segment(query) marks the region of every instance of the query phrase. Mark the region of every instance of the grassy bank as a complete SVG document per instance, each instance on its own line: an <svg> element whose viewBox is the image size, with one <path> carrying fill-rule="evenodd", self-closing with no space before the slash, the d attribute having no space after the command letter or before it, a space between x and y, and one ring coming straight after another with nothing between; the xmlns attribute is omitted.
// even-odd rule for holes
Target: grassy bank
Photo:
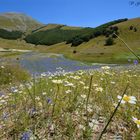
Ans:
<svg viewBox="0 0 140 140"><path fill-rule="evenodd" d="M3 90L4 90L8 87L12 85L16 85L23 81L27 81L28 80L30 76L28 72L24 70L18 65L13 63L14 64L10 64L5 62L6 63L1 63L0 68L0 91Z"/></svg>
<svg viewBox="0 0 140 140"><path fill-rule="evenodd" d="M90 140L98 138L109 119L112 113L116 107L127 85L128 85L127 91L126 91L121 103L111 123L105 132L102 139L116 139L118 138L126 140L131 139L139 140L140 133L138 128L140 127L139 119L140 113L139 114L140 104L139 105L140 98L139 94L140 90L140 85L139 66L132 69L120 70L122 69L112 70L108 67L104 66L101 71L80 71L73 73L64 73L60 75L56 75L52 74L49 76L42 74L40 78L34 78L29 82L23 83L18 87L13 87L9 94L10 95L4 95L0 97L1 128L0 133L1 139L7 138L8 139L24 139L26 138L46 140L53 139L61 140L66 139L74 140L83 139ZM58 71L61 71L60 67Z"/></svg>

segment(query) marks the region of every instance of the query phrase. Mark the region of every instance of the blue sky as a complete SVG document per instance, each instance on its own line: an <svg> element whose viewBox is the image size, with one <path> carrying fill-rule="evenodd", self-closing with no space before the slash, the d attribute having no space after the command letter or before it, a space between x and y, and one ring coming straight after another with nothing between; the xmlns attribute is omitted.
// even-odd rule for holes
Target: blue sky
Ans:
<svg viewBox="0 0 140 140"><path fill-rule="evenodd" d="M75 26L94 27L107 22L110 21L121 18L129 18L140 17L140 6L133 6L129 5L129 0L0 0L0 12L17 12L24 13L43 23L57 23Z"/></svg>

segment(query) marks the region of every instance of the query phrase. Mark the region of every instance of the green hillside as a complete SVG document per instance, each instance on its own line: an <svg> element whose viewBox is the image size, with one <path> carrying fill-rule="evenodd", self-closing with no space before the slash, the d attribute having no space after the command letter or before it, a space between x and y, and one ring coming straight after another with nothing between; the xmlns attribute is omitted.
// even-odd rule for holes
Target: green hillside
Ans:
<svg viewBox="0 0 140 140"><path fill-rule="evenodd" d="M130 58L132 62L135 58L136 59L134 55L132 55L122 42L118 39L116 38L114 44L110 46L106 46L105 43L105 42L107 38L104 36L97 36L99 37L90 40L90 41L82 43L82 44L76 47L71 47L71 44L61 43L50 46L49 45L46 49L47 52L61 53L65 55L65 56L69 58L78 60L83 61L91 62L110 63L127 63ZM140 18L135 18L137 19L131 19L127 21L115 25L113 26L117 26L119 29L119 36L134 50L136 54L140 56ZM131 30L130 31L130 26L133 26L133 29ZM136 27L137 31L134 30Z"/></svg>
<svg viewBox="0 0 140 140"><path fill-rule="evenodd" d="M0 39L0 47L3 48L30 49L36 51L44 52L49 53L57 53L64 54L64 56L69 58L72 59L89 62L108 63L128 63L129 58L131 62L135 59L136 59L134 55L130 53L128 49L125 46L118 38L114 37L113 38L112 32L116 32L135 52L136 54L140 56L140 18L134 18L136 19L124 20L122 21L118 20L104 24L96 28L88 28L74 27L58 24L51 24L40 26L34 30L33 29L31 34L27 36L37 43L36 44L36 45L28 43L23 40L22 41L18 40L14 40ZM80 45L74 46L71 45L73 44L69 41L75 41L75 43L79 39L83 39L80 43ZM113 44L111 45L106 45L106 40L107 42L108 38L112 38L113 40ZM91 35L90 38L85 38Z"/></svg>
<svg viewBox="0 0 140 140"><path fill-rule="evenodd" d="M26 42L38 45L51 45L59 43L66 41L67 44L72 44L72 46L77 46L83 43L84 42L88 42L90 39L95 38L101 35L111 35L114 30L118 31L115 28L109 29L108 28L113 25L122 22L127 21L127 19L121 19L113 21L107 23L95 28L91 28L87 27L88 28L72 27L64 25L50 24L40 28L36 30L35 30L25 38Z"/></svg>

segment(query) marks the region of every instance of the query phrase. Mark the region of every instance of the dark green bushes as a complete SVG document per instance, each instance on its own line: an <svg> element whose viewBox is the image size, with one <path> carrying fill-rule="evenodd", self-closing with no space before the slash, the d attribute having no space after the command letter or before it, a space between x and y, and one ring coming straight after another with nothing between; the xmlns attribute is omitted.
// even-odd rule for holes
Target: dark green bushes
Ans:
<svg viewBox="0 0 140 140"><path fill-rule="evenodd" d="M114 33L119 34L118 30L120 29L116 26L112 26L115 24L129 20L125 18L126 19L121 19L110 22L102 25L95 28L94 29L92 32L87 35L85 35L88 39L86 41L83 39L83 35L78 36L78 44L77 41L77 37L75 37L68 42L66 43L71 43L73 47L74 46L77 46L84 42L86 42L93 38L95 38L101 35L103 35L107 37L113 36L112 37L112 38L116 38L116 36L112 34ZM76 40L76 44L75 42ZM82 40L84 41L81 41Z"/></svg>
<svg viewBox="0 0 140 140"><path fill-rule="evenodd" d="M106 46L110 46L114 44L114 39L111 37L110 37L106 40L105 44Z"/></svg>
<svg viewBox="0 0 140 140"><path fill-rule="evenodd" d="M129 30L136 32L137 32L137 27L134 27L132 24L129 28Z"/></svg>
<svg viewBox="0 0 140 140"><path fill-rule="evenodd" d="M95 28L83 28L75 30L70 29L68 30L61 29L61 27L58 27L44 31L40 31L32 32L30 35L26 36L25 40L26 42L38 45L38 44L45 45L51 45L62 42L66 42L66 44L71 44L73 46L77 46L84 42L88 42L91 39L97 37L101 35L103 35L107 37L112 36L114 32L117 33L118 33L118 27L116 26L112 26L115 24L126 21L128 19L120 19L102 25Z"/></svg>
<svg viewBox="0 0 140 140"><path fill-rule="evenodd" d="M76 35L74 34L78 34L76 32L69 30L71 31L67 30L55 29L51 29L46 31L41 31L33 33L29 35L25 38L26 42L31 43L38 45L38 44L45 45L51 45L65 41L70 38L74 36Z"/></svg>
<svg viewBox="0 0 140 140"><path fill-rule="evenodd" d="M8 31L4 29L0 29L0 37L6 39L13 39L14 40L22 37L23 33L20 31Z"/></svg>
<svg viewBox="0 0 140 140"><path fill-rule="evenodd" d="M68 43L72 43L72 41L73 37L77 37L78 35L85 34L89 34L89 31L90 33L93 29L86 28L82 29L74 30L66 30L59 28L54 28L56 29L51 29L49 30L36 32L29 35L25 37L26 42L31 43L38 45L38 44L45 45L51 45L62 42L66 41ZM88 40L88 37L86 36L82 38L85 40ZM75 40L77 40L76 38Z"/></svg>

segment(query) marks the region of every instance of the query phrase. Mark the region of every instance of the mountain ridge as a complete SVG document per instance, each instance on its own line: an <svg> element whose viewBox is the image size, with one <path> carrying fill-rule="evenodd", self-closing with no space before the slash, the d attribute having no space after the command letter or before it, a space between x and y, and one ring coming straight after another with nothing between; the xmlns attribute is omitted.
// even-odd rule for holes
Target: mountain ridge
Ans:
<svg viewBox="0 0 140 140"><path fill-rule="evenodd" d="M0 28L4 29L9 31L16 30L20 31L25 32L32 30L41 26L43 26L43 24L37 21L31 17L26 15L27 14L22 13L8 12L4 13L0 13Z"/></svg>

